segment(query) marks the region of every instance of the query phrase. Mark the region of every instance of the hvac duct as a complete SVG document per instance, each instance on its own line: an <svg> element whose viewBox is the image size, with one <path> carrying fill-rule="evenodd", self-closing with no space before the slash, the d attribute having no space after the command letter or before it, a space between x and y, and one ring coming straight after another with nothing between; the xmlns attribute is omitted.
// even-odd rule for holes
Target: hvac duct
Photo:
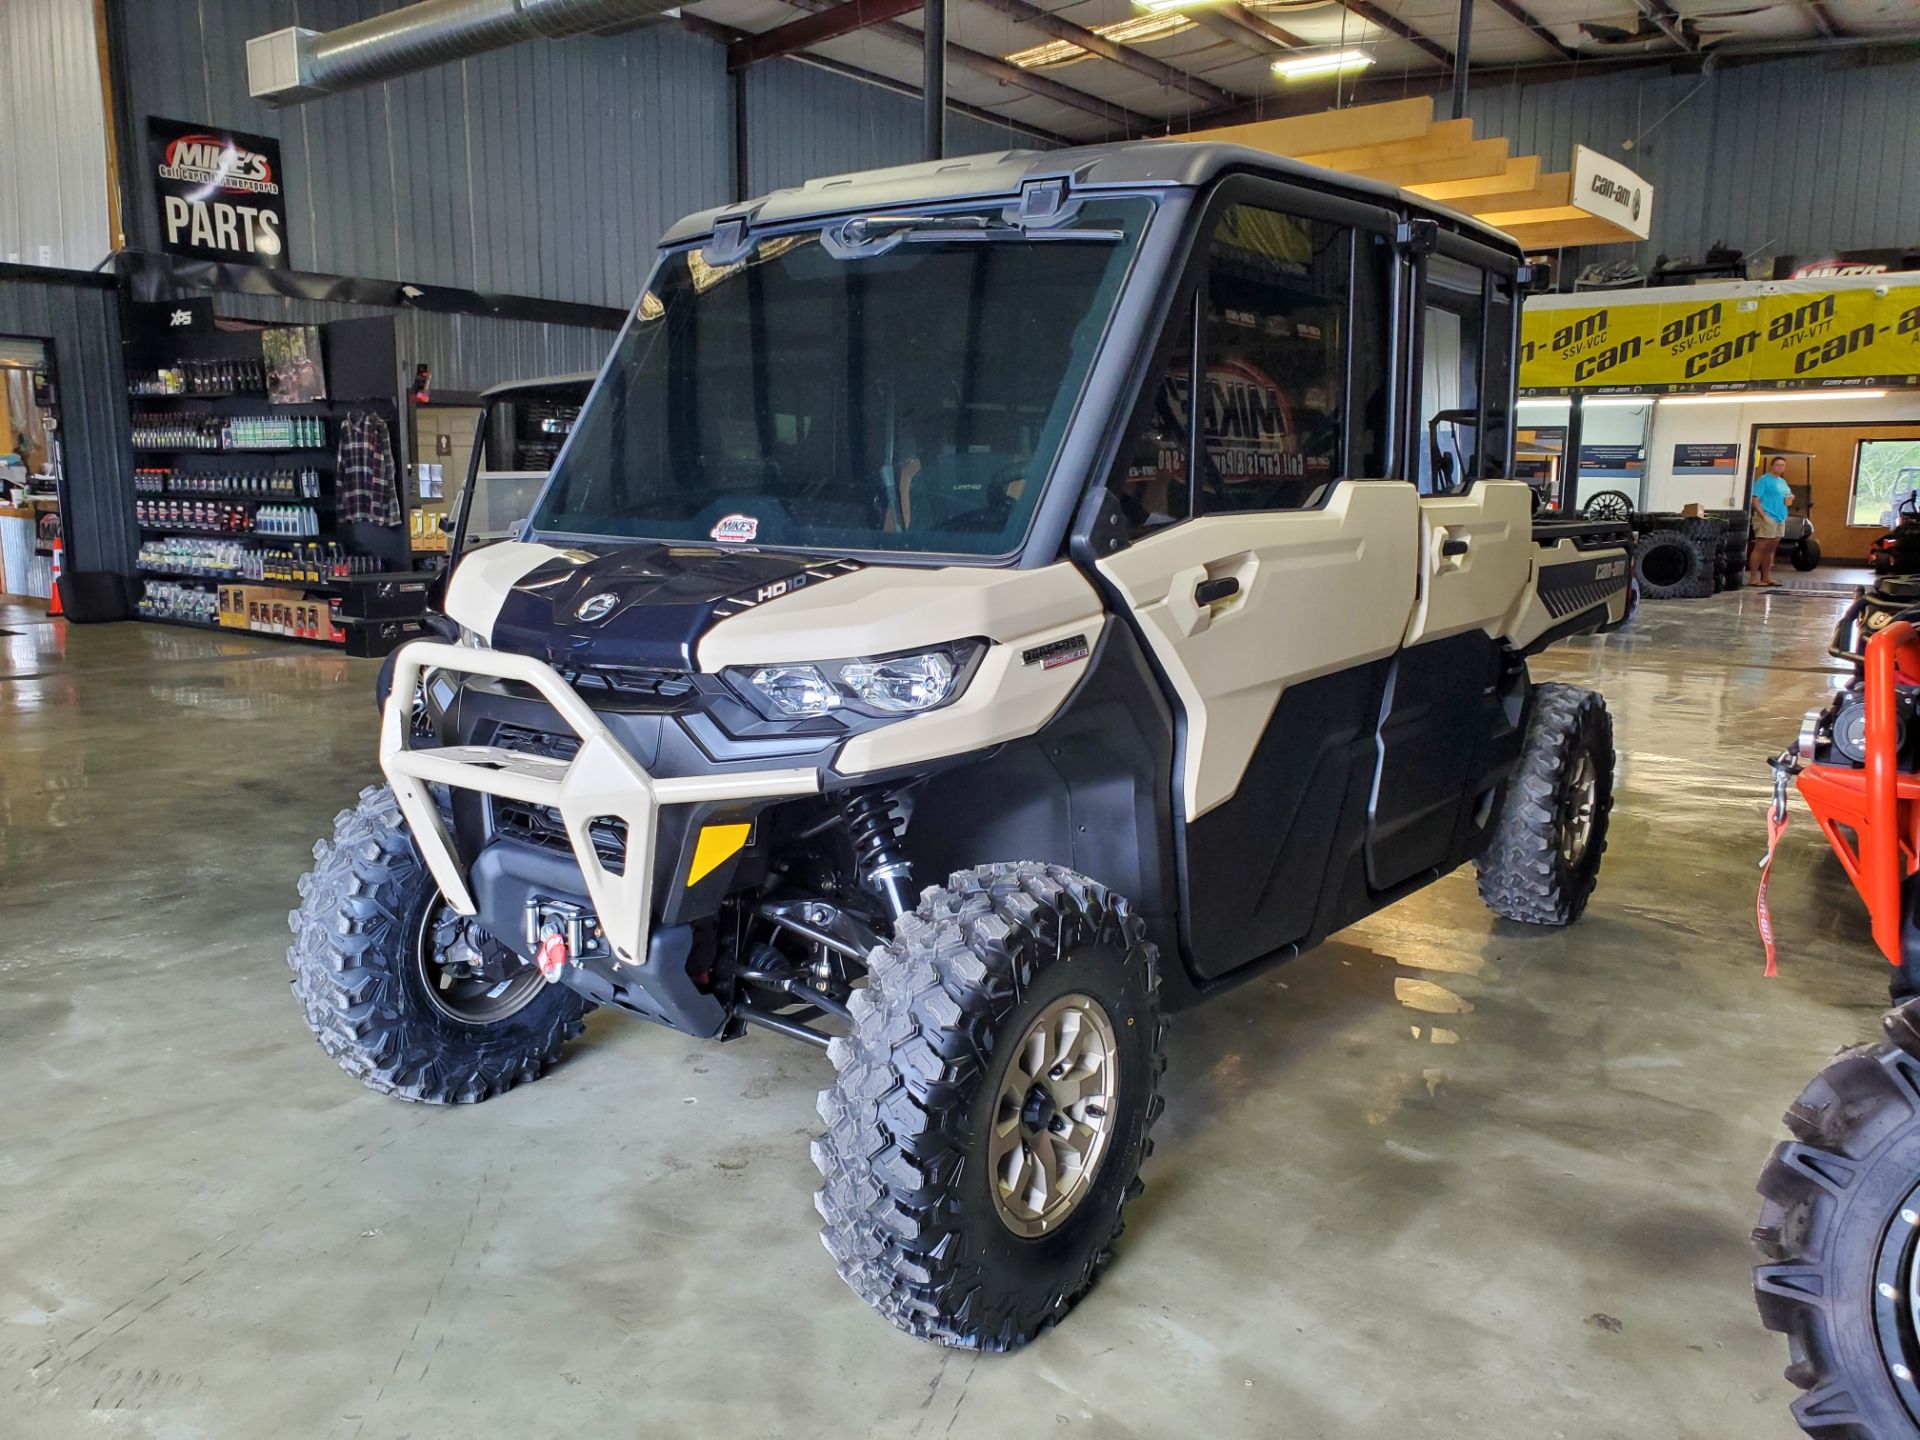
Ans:
<svg viewBox="0 0 1920 1440"><path fill-rule="evenodd" d="M554 39L642 23L676 10L676 0L422 0L395 11L324 33L295 27L256 37L246 42L249 82L253 97L275 108L378 83L537 38Z"/></svg>

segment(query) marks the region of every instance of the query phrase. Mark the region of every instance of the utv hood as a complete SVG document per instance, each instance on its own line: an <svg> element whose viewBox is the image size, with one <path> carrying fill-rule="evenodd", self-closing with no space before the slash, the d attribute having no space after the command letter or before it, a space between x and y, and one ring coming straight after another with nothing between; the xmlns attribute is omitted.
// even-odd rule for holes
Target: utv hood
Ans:
<svg viewBox="0 0 1920 1440"><path fill-rule="evenodd" d="M551 552L507 587L488 638L496 649L538 657L560 668L595 666L689 671L696 668L696 646L707 629L718 621L796 590L860 568L857 562L796 555L667 546L651 542L596 554L582 550Z"/></svg>

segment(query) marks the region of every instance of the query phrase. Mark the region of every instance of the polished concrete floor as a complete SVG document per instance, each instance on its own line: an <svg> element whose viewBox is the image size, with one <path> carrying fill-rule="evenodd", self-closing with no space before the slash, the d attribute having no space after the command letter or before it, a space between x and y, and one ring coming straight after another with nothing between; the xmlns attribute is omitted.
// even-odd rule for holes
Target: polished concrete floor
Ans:
<svg viewBox="0 0 1920 1440"><path fill-rule="evenodd" d="M1622 773L1610 855L1589 916L1562 934L1494 924L1461 874L1175 1026L1161 1142L1116 1265L1063 1329L1011 1358L949 1353L902 1338L840 1286L817 1239L807 1147L824 1059L766 1033L720 1048L601 1014L570 1059L541 1083L472 1110L420 1109L365 1093L319 1052L287 990L285 916L313 839L373 773L372 666L315 650L134 624L85 629L0 607L0 828L0 1435L190 1437L876 1436L1681 1437L1788 1437L1783 1345L1758 1327L1747 1288L1754 1180L1788 1100L1834 1048L1872 1033L1885 986L1859 908L1801 812L1774 885L1785 973L1765 982L1752 917L1766 768L1827 682L1820 661L1837 600L1752 592L1646 608L1631 632L1563 647L1535 671L1604 688L1615 713Z"/></svg>

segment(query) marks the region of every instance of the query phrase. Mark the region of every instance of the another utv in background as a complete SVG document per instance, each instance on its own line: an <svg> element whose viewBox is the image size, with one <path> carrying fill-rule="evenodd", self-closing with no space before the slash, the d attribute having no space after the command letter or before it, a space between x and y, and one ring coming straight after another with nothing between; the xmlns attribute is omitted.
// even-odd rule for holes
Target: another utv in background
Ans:
<svg viewBox="0 0 1920 1440"><path fill-rule="evenodd" d="M1606 845L1615 752L1599 695L1529 679L1527 657L1557 640L1622 624L1629 604L1625 527L1532 517L1529 486L1509 476L1519 253L1508 237L1393 190L1233 147L1171 142L976 157L818 182L677 224L522 536L465 556L445 595L460 641L402 648L379 744L385 775L320 845L292 919L294 988L325 1050L372 1088L424 1102L480 1102L543 1072L597 1004L722 1042L758 1025L829 1051L815 1149L825 1241L847 1283L900 1328L947 1344L1003 1351L1058 1322L1106 1265L1160 1112L1166 1013L1230 989L1471 861L1489 907L1512 920L1564 926L1583 912ZM418 691L429 739L407 723Z"/></svg>

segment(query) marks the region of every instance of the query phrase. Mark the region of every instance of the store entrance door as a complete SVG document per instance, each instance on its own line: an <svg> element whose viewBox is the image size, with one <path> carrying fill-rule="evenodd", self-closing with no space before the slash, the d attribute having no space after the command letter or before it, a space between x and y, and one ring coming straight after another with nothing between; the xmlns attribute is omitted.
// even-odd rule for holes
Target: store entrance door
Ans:
<svg viewBox="0 0 1920 1440"><path fill-rule="evenodd" d="M46 601L52 595L56 549L64 536L62 501L65 493L52 348L49 341L30 337L0 336L0 594Z"/></svg>

